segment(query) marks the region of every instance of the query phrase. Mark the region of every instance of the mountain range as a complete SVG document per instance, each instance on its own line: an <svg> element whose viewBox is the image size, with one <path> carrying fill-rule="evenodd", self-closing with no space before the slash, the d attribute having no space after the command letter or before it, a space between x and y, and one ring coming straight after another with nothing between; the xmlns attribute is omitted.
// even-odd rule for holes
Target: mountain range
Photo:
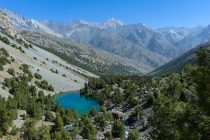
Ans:
<svg viewBox="0 0 210 140"><path fill-rule="evenodd" d="M26 67L28 74L30 74L33 79L32 81L27 81L27 83L38 85L36 77L38 76L40 80L43 78L45 84L49 82L49 86L50 85L54 86L53 91L44 90L44 95L74 90L79 90L83 87L85 82L87 82L87 77L98 77L98 76L83 69L75 66L62 59L50 52L43 49L38 46L32 44L28 41L24 39L22 35L18 33L18 32L12 23L10 19L4 12L0 11L0 52L1 50L0 57L0 62L1 60L0 67L0 96L7 98L13 96L8 88L3 88L4 83L5 79L11 78L11 74L7 73L12 71L12 76L23 76L23 66Z"/></svg>
<svg viewBox="0 0 210 140"><path fill-rule="evenodd" d="M25 38L38 45L43 45L44 38L48 38L48 48L54 41L61 42L65 40L64 44L61 43L57 49L54 43L54 49L65 52L69 52L65 48L74 52L74 59L89 67L89 69L96 69L100 67L102 74L104 68L109 68L106 66L113 66L109 69L114 69L115 73L120 70L126 73L128 72L135 73L148 73L162 65L179 56L196 46L209 40L210 38L210 26L200 26L193 28L180 27L182 28L172 27L160 28L156 29L143 24L132 24L126 25L121 21L113 18L101 23L93 23L82 20L74 20L68 23L48 21L39 21L32 19L28 19L18 14L7 10L3 10L10 19L15 27ZM82 61L80 57L87 59L92 59L90 63L80 62ZM78 48L67 47L72 45L73 42ZM77 53L73 50L78 49ZM89 56L85 57L87 53ZM81 56L76 58L77 55ZM65 45L66 44L72 44L70 45Z"/></svg>

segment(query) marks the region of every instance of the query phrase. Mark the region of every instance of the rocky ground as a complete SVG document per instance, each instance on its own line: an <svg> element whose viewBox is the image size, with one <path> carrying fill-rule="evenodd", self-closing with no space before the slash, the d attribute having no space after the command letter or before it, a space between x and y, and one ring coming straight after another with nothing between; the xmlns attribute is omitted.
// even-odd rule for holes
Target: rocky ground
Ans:
<svg viewBox="0 0 210 140"><path fill-rule="evenodd" d="M5 49L9 52L10 56L14 58L16 63L12 63L12 64L5 67L5 70L0 72L0 81L2 82L5 78L11 76L6 72L8 68L12 68L17 72L19 72L19 67L21 64L25 64L29 65L30 68L33 73L38 73L51 84L55 89L55 93L68 91L72 91L81 89L84 85L85 82L87 82L86 78L82 76L83 75L89 76L92 77L97 77L97 76L89 72L72 65L64 61L58 57L50 53L35 46L32 47L34 48L26 48L22 47L25 52L25 53L20 52L19 50L8 45L2 42L0 42L0 47ZM0 89L2 96L7 97L9 93L7 93L1 89ZM10 41L14 43L16 43L11 40ZM54 72L57 71L56 73ZM82 74L81 76L80 73Z"/></svg>

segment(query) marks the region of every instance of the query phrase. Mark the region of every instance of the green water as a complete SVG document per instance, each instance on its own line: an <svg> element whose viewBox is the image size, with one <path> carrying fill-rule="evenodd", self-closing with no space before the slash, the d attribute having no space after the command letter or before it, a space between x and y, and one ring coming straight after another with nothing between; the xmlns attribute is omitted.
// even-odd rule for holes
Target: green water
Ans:
<svg viewBox="0 0 210 140"><path fill-rule="evenodd" d="M56 103L62 105L60 106L66 109L74 109L78 114L80 116L84 114L88 114L91 110L93 108L95 108L98 112L100 108L100 107L99 103L96 100L87 98L83 96L81 96L79 92L69 92L67 93L55 96L55 101Z"/></svg>

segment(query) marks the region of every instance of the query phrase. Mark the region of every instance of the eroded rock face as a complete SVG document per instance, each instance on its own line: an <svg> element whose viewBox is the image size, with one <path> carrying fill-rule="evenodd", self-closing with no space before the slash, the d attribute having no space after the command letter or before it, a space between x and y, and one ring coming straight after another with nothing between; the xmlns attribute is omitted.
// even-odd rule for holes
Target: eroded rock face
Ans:
<svg viewBox="0 0 210 140"><path fill-rule="evenodd" d="M11 24L11 21L9 17L1 10L0 11L0 28L7 33L13 36L14 35L18 34L17 33L15 30L14 26Z"/></svg>

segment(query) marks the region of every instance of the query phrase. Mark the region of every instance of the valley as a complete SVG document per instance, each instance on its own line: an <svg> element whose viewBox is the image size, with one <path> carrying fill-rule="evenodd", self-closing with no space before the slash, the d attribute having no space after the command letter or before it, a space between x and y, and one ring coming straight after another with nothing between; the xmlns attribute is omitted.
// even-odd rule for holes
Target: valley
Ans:
<svg viewBox="0 0 210 140"><path fill-rule="evenodd" d="M68 23L48 21L40 21L33 19L28 19L18 14L3 8L0 12L0 139L5 140L9 139L14 140L18 139L23 140L125 140L145 140L150 139L159 140L178 140L185 139L206 140L210 139L210 62L210 26L200 26L193 28L178 27L153 28L143 24L125 24L121 21L113 18L101 23L94 23L81 20L74 20Z"/></svg>
<svg viewBox="0 0 210 140"><path fill-rule="evenodd" d="M191 65L195 66L196 64L196 52L198 48L202 46L203 47L209 49L209 42L208 42L201 44L194 48L188 51L182 55L178 57L173 60L170 61L164 65L163 65L151 72L146 75L154 76L158 76L162 75L162 76L175 72L182 72L183 69L188 65L188 66Z"/></svg>

